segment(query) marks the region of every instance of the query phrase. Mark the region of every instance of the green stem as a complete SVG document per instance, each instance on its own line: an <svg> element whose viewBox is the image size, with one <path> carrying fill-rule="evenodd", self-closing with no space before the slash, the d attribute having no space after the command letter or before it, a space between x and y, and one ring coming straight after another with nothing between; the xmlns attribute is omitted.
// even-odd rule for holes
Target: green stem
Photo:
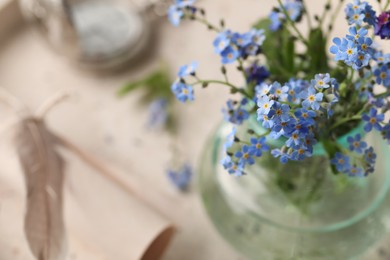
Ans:
<svg viewBox="0 0 390 260"><path fill-rule="evenodd" d="M227 86L236 92L239 93L243 94L246 97L250 99L252 99L252 97L243 89L241 89L234 85L228 82L223 81L219 80L199 80L196 82L191 84L191 85L204 84L204 83L209 84L211 83L218 84L222 85Z"/></svg>
<svg viewBox="0 0 390 260"><path fill-rule="evenodd" d="M218 33L222 31L219 29L218 28L218 27L212 24L204 18L196 17L195 16L195 20L205 25L210 29Z"/></svg>
<svg viewBox="0 0 390 260"><path fill-rule="evenodd" d="M311 31L312 28L312 22L311 17L308 10L306 3L306 0L303 0L302 2L305 12L307 18L308 26Z"/></svg>
<svg viewBox="0 0 390 260"><path fill-rule="evenodd" d="M343 124L348 122L353 121L360 120L362 116L360 115L355 115L355 116L347 118L342 119L340 120L329 129L330 131L333 130Z"/></svg>
<svg viewBox="0 0 390 260"><path fill-rule="evenodd" d="M278 2L280 6L281 9L285 15L287 20L292 28L297 34L297 37L307 46L309 46L309 44L307 40L306 40L298 29L295 24L291 19L288 13L281 0L278 0Z"/></svg>
<svg viewBox="0 0 390 260"><path fill-rule="evenodd" d="M331 33L334 28L335 23L340 11L341 11L343 5L343 1L340 0L334 12L333 13L329 26L330 27L328 33L326 34L326 38L328 38L329 37Z"/></svg>
<svg viewBox="0 0 390 260"><path fill-rule="evenodd" d="M319 27L321 28L326 17L326 15L329 10L328 11L325 7L324 10L320 18L319 23ZM327 6L331 4L331 0L328 0L325 6Z"/></svg>

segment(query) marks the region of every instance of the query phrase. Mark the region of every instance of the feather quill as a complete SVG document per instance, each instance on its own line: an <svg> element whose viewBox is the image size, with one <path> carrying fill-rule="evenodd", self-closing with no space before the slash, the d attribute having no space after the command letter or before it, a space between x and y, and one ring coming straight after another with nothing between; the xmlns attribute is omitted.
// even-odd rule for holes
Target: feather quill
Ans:
<svg viewBox="0 0 390 260"><path fill-rule="evenodd" d="M65 231L63 217L63 192L64 166L64 161L55 149L55 144L49 131L46 127L43 121L35 118L28 118L21 121L18 131L17 140L17 150L20 162L24 172L27 190L27 207L25 217L24 229L29 246L33 254L37 260L57 260L62 258L65 250Z"/></svg>

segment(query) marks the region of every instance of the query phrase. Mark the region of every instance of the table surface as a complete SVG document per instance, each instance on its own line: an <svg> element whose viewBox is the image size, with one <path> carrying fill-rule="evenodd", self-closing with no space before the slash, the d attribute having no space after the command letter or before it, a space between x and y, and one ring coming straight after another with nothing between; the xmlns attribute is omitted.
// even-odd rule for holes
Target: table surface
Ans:
<svg viewBox="0 0 390 260"><path fill-rule="evenodd" d="M156 29L158 36L157 46L153 54L144 61L135 64L126 72L114 75L93 73L80 70L72 66L64 59L52 51L40 37L31 31L25 29L15 30L13 36L2 40L0 54L0 85L6 88L31 108L35 109L45 100L62 90L70 90L76 94L70 101L59 106L48 116L47 121L52 129L100 157L112 162L147 183L146 189L156 190L164 196L177 198L174 203L168 200L164 205L156 205L178 228L178 232L164 257L167 260L195 260L244 259L229 246L218 234L207 217L197 193L195 184L188 194L180 194L169 185L164 172L170 159L168 151L170 142L169 136L163 133L145 130L148 111L137 103L141 93L137 92L119 101L115 94L119 87L148 73L159 66L160 60L167 62L172 68L172 75L180 65L196 60L200 62L199 75L205 78L211 78L219 74L220 63L211 46L213 35L200 25L187 23L177 29L165 22L160 22ZM180 105L180 132L179 139L186 158L196 166L206 139L221 119L220 110L228 96L228 92L217 85L196 93L196 102L188 105ZM256 19L267 14L276 1L254 0L206 0L199 3L207 9L210 19L217 21L222 16L227 22L227 26L240 31L245 31ZM382 248L373 252L367 259L390 259L390 252ZM341 16L335 34L343 35L346 31L347 26ZM322 10L322 5L311 4L310 8L318 11ZM8 116L1 107L0 113L6 121ZM239 82L239 76L233 73L232 80Z"/></svg>

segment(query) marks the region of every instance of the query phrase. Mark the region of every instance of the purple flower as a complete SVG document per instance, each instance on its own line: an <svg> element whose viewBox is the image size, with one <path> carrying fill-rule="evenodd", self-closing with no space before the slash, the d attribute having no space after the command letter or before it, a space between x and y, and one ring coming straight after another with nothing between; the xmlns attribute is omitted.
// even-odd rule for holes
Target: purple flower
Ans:
<svg viewBox="0 0 390 260"><path fill-rule="evenodd" d="M379 36L383 39L390 39L390 12L384 12L377 17L377 22L375 26L375 35Z"/></svg>
<svg viewBox="0 0 390 260"><path fill-rule="evenodd" d="M252 82L258 85L264 82L264 80L268 78L270 75L269 71L263 66L260 66L256 63L252 64L249 68L246 69L247 79L247 83L252 83Z"/></svg>

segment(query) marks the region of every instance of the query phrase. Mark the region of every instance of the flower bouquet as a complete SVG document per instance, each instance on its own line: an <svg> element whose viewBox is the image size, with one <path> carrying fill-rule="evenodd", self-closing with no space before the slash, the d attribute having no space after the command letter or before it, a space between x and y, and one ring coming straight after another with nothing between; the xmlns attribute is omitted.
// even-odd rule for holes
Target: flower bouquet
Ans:
<svg viewBox="0 0 390 260"><path fill-rule="evenodd" d="M213 84L218 84L228 87L233 95L223 110L224 118L227 123L215 135L211 148L207 149L201 167L201 188L206 207L217 228L226 238L247 255L257 259L345 259L361 255L387 231L380 219L373 225L365 217L381 216L381 207L386 199L390 169L386 163L381 163L378 159L389 154L390 122L385 120L385 113L390 110L390 55L381 50L380 45L387 45L390 35L390 1L378 1L379 11L367 2L358 0L348 3L339 0L335 7L331 1L326 1L322 15L310 15L304 0L279 1L267 18L259 21L247 32L236 32L226 27L224 19L216 25L209 21L205 10L195 5L195 0L177 0L168 10L169 19L176 27L184 20L198 21L217 34L212 44L216 54L221 57L221 79L213 80L203 79L196 73L198 62L180 67L177 80L172 84L172 91L181 102L192 102L196 87L206 88ZM336 18L343 8L349 28L344 37L330 38ZM229 80L228 69L231 65L242 74L243 81L238 83ZM299 29L298 22L307 22L310 31L305 36ZM230 174L241 178L217 174L223 167ZM347 242L340 241L341 237L347 238ZM213 164L217 160L222 167ZM366 236L368 229L372 236Z"/></svg>

